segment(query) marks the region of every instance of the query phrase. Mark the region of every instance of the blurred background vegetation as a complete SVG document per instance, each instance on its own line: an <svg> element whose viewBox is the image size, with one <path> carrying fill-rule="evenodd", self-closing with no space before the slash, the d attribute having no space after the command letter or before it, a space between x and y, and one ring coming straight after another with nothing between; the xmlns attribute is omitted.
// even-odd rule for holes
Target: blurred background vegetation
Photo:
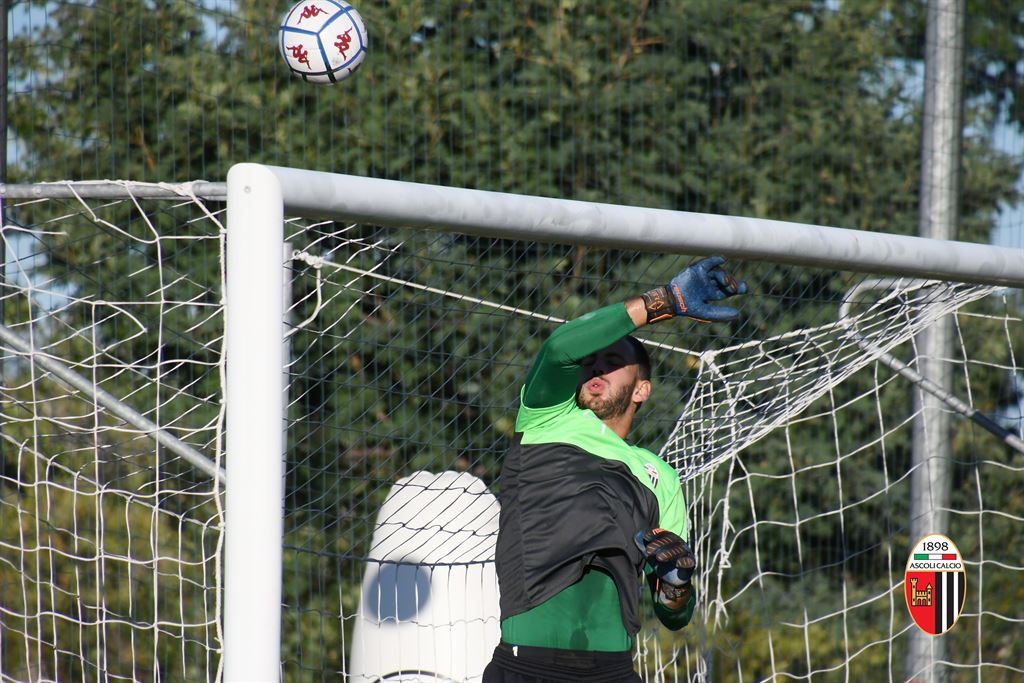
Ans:
<svg viewBox="0 0 1024 683"><path fill-rule="evenodd" d="M898 234L917 232L926 2L899 0L666 0L510 2L366 0L356 3L370 34L370 55L356 76L338 86L314 87L290 76L276 49L277 22L288 6L278 3L102 0L12 3L7 182L116 178L158 182L223 179L232 163L247 161L513 193L795 221ZM304 681L342 670L374 516L393 481L418 469L471 471L496 489L520 386L533 355L553 325L387 283L355 290L333 274L320 291L327 304L291 340L285 591L285 677ZM746 530L755 520L810 520L798 529L739 534L731 559L731 591L776 572L793 580L730 604L731 621L707 643L703 624L658 647L710 656L719 678L761 679L783 666L794 675L865 679L882 670L902 676L898 637L910 622L901 604L876 599L901 577L908 547L909 429L895 430L876 449L834 462L878 430L880 415L898 423L911 411L911 389L874 365L810 409L813 415L850 401L844 412L771 435L744 455L746 479L715 482L715 495L731 497L732 526ZM52 437L63 483L42 503L27 471L37 456L6 446L0 493L0 607L36 619L4 619L0 670L11 678L133 676L192 680L217 675L217 654L193 661L188 644L216 638L209 574L182 567L161 572L151 549L113 588L96 556L132 554L130 538L168 537L197 524L178 552L213 561L218 514L211 496L156 515L153 506L175 503L131 480L147 468L145 440L106 445L118 472L96 473L96 453L62 433ZM105 357L129 364L156 357L165 410L182 417L180 437L211 454L218 448L221 235L216 225L186 220L174 208L155 210L148 224L130 207L112 206L60 235L7 235L7 278L12 286L43 277L59 298L131 303L155 291L192 306L138 306L130 318L98 318L91 305L50 306L61 328L96 331ZM386 274L566 319L667 281L689 257L545 245L330 223L291 232L293 246ZM1022 245L1021 175L1024 170L1024 0L968 0L960 240ZM984 579L986 590L949 641L952 661L978 664L985 680L1015 680L1000 664L1019 664L1020 553L1012 551L1024 511L1019 457L958 422L952 535L966 557L998 558L968 574L969 592ZM699 350L834 321L843 295L861 276L759 262L733 266L751 287L738 322L713 329L673 323L653 333L658 341ZM68 655L95 646L76 632L86 614L38 628L40 610L67 613L70 604L40 606L25 577L73 596L88 585L128 621L160 634L150 604L200 626L162 634L122 663ZM636 440L655 450L666 440L694 379L689 356L655 352L660 399L644 409ZM80 566L30 567L12 553L28 528L51 549L81 536L78 514L126 523L132 533L109 528ZM985 413L1010 415L1019 398L1017 378L998 367L957 379ZM24 366L8 363L3 400L7 443L39 442L37 424L18 411L33 401ZM1024 340L981 317L961 330L971 356L1007 365ZM314 313L316 288L313 268L293 265L293 324ZM868 597L872 606L802 630L783 625L808 603L828 612ZM145 495L118 504L68 483L87 469L96 483L140 487ZM147 382L108 372L107 390L146 405ZM7 206L10 225L44 226L50 208ZM26 326L39 294L4 305L4 324ZM63 358L84 363L91 352L72 336L54 347ZM1021 312L1016 297L977 303L974 313ZM202 477L167 462L179 490L203 488ZM198 605L174 605L182 586L191 582L203 597ZM50 648L56 672L34 669L31 652ZM809 464L836 463L794 475L793 451ZM860 643L847 672L820 673L850 658L851 642ZM141 631L129 629L109 641L131 643ZM51 402L54 416L81 410Z"/></svg>

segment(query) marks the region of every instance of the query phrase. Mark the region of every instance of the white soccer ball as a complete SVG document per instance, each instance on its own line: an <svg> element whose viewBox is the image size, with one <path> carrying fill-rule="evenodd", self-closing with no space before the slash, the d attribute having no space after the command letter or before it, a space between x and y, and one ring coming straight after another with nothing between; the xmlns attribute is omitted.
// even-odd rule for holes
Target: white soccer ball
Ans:
<svg viewBox="0 0 1024 683"><path fill-rule="evenodd" d="M279 31L279 37L281 54L292 72L309 82L325 84L336 83L348 78L364 62L368 45L365 25L359 13L349 4L340 0L301 0L284 15Z"/></svg>

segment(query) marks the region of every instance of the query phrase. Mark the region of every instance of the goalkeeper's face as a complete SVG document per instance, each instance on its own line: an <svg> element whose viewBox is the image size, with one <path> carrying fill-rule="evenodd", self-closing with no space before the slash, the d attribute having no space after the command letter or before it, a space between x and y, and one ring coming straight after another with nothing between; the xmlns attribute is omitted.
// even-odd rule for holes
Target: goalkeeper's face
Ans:
<svg viewBox="0 0 1024 683"><path fill-rule="evenodd" d="M624 339L582 360L581 380L577 395L577 403L581 408L590 409L602 420L616 419L632 411L648 398L651 386L650 381L641 377L641 371L634 348Z"/></svg>

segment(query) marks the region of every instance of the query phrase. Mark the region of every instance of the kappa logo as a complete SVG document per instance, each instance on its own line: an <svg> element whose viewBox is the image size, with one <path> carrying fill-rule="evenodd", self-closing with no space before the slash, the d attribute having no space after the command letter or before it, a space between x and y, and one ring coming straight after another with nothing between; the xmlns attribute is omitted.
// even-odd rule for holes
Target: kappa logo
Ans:
<svg viewBox="0 0 1024 683"><path fill-rule="evenodd" d="M950 630L956 623L964 607L966 590L966 574L962 556L954 542L942 534L930 534L919 540L913 548L908 559L905 575L905 600L911 616L917 626L930 635L940 635Z"/></svg>
<svg viewBox="0 0 1024 683"><path fill-rule="evenodd" d="M658 484L659 478L659 474L657 469L654 465L649 463L645 463L644 468L651 482L652 487L656 488Z"/></svg>

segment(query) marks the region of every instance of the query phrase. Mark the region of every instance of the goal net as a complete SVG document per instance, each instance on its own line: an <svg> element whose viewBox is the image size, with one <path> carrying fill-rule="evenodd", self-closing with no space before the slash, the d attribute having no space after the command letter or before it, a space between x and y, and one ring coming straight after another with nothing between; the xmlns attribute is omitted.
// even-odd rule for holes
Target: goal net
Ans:
<svg viewBox="0 0 1024 683"><path fill-rule="evenodd" d="M906 680L906 653L916 630L903 599L903 577L911 544L912 426L924 386L915 335L940 320L952 320L955 344L949 357L926 359L951 369L952 465L946 534L958 545L967 566L967 602L938 659L949 680L1010 680L1024 673L1016 656L1022 563L1013 541L1024 528L1024 499L1020 496L1022 405L1020 289L734 258L728 266L749 284L737 322L718 326L673 320L640 330L654 361L655 386L630 439L661 453L681 474L698 561L696 615L687 629L670 634L648 613L635 652L643 680ZM694 257L603 246L583 234L554 243L392 225L374 220L318 220L314 211L293 210L285 222L283 297L284 482L280 612L280 673L286 681L346 676L355 681L478 680L499 632L493 556L502 456L512 435L519 390L540 343L561 322L666 282ZM233 359L224 355L225 214L218 187L123 184L34 186L34 199L5 199L2 348L0 514L0 672L5 680L216 680L224 674L225 580L225 492L250 454L225 450L224 378Z"/></svg>
<svg viewBox="0 0 1024 683"><path fill-rule="evenodd" d="M0 450L0 676L5 680L205 680L216 676L220 660L220 553L223 535L220 470L222 305L217 278L221 237L213 216L192 200L141 204L127 188L114 200L45 199L6 203L2 236L6 256L0 311Z"/></svg>

